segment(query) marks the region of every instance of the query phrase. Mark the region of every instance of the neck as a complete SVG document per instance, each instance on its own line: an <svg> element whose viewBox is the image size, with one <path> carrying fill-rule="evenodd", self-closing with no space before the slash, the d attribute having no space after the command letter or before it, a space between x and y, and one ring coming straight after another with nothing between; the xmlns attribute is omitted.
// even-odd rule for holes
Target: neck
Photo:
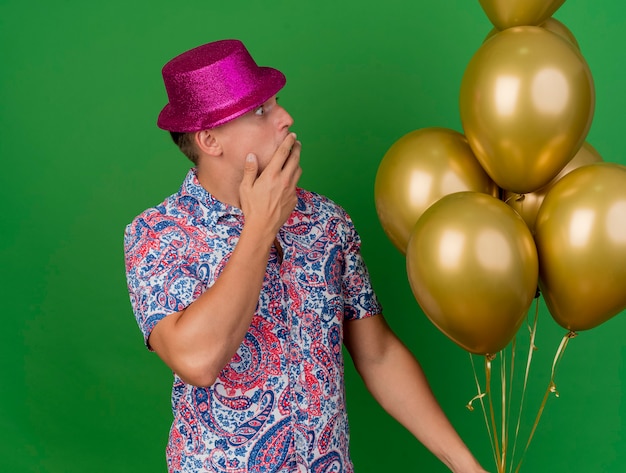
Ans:
<svg viewBox="0 0 626 473"><path fill-rule="evenodd" d="M197 175L199 182L203 188L209 192L213 197L221 202L235 207L240 208L239 189L241 178L237 179L236 177L226 173L221 172L221 170L214 167L204 166L198 163L197 170Z"/></svg>

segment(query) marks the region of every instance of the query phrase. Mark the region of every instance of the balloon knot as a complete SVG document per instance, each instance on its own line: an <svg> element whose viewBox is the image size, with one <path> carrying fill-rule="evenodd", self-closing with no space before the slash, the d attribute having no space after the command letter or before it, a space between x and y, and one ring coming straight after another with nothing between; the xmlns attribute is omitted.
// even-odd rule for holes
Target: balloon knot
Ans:
<svg viewBox="0 0 626 473"><path fill-rule="evenodd" d="M466 406L466 407L470 412L474 411L473 402L479 399L481 399L487 394L485 393L480 393L470 400Z"/></svg>
<svg viewBox="0 0 626 473"><path fill-rule="evenodd" d="M556 386L554 382L551 382L549 387L549 391L555 394L555 397L560 397L560 395L556 388Z"/></svg>

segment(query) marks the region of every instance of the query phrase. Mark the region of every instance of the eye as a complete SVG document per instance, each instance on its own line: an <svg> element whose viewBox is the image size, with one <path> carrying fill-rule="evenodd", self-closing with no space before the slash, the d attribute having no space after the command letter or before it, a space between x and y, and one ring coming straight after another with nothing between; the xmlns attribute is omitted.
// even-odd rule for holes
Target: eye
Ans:
<svg viewBox="0 0 626 473"><path fill-rule="evenodd" d="M258 116L263 116L265 112L265 108L264 105L262 105L260 106L254 110L254 114Z"/></svg>

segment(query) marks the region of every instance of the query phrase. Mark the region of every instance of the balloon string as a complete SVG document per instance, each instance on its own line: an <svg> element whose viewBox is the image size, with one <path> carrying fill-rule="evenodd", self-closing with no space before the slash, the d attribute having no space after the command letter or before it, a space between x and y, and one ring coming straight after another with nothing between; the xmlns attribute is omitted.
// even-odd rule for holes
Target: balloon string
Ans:
<svg viewBox="0 0 626 473"><path fill-rule="evenodd" d="M494 455L494 460L497 464L497 458L496 456L494 444L485 406L484 399L486 392L481 392L480 383L477 374L473 357L472 353L470 351L469 355L471 363L478 394L471 399L465 407L470 411L474 411L473 402L479 399L481 404L483 415L484 420L491 446L493 457Z"/></svg>
<svg viewBox="0 0 626 473"><path fill-rule="evenodd" d="M537 297L536 301L534 319L532 326L527 323L528 327L530 338L526 367L523 384L517 421L514 438L511 460L515 457L516 450L522 416L523 409L531 363L534 351L538 349L535 344L535 340L539 310L539 300ZM511 472L513 467L513 461L511 461L509 472Z"/></svg>
<svg viewBox="0 0 626 473"><path fill-rule="evenodd" d="M492 371L491 362L495 357L495 355L486 355L485 358L486 386L486 394L488 399L493 435L498 473L503 473L502 466L502 458L499 445L497 431L493 402L493 398L491 394L491 375Z"/></svg>
<svg viewBox="0 0 626 473"><path fill-rule="evenodd" d="M531 432L524 451L515 472L518 473L535 432L544 409L550 393L555 393L556 397L559 397L554 380L557 367L562 357L570 339L578 335L574 332L570 330L563 338L558 348L553 361L550 381L540 407Z"/></svg>
<svg viewBox="0 0 626 473"><path fill-rule="evenodd" d="M509 386L507 412L507 419L511 420L510 419L511 408L513 393L513 384L515 368L515 362L516 342L517 338L516 336L512 339L511 346L511 361L510 365ZM509 429L509 424L507 420L507 433Z"/></svg>
<svg viewBox="0 0 626 473"><path fill-rule="evenodd" d="M501 414L501 437L502 453L500 471L505 471L506 460L507 444L508 437L507 433L508 427L506 407L506 402L507 398L506 393L507 386L506 385L506 354L504 349L501 352L500 368L501 388L502 399Z"/></svg>

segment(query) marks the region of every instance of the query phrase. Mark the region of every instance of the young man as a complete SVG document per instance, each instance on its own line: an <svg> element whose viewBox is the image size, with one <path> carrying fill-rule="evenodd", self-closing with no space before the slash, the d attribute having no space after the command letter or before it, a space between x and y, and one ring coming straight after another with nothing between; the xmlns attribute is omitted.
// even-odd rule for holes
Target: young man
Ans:
<svg viewBox="0 0 626 473"><path fill-rule="evenodd" d="M330 200L297 187L301 144L290 130L294 119L277 102L276 93L285 85L285 76L274 68L258 67L240 41L228 40L203 45L179 55L164 66L163 75L169 101L158 117L158 127L170 131L183 152L195 163L178 192L161 204L142 213L125 230L125 251L128 286L134 313L147 343L175 373L172 398L174 419L167 448L169 472L352 472L344 391L342 346L344 342L361 377L380 404L455 472L483 472L447 420L431 392L419 364L386 325L360 253L360 240L347 213Z"/></svg>

